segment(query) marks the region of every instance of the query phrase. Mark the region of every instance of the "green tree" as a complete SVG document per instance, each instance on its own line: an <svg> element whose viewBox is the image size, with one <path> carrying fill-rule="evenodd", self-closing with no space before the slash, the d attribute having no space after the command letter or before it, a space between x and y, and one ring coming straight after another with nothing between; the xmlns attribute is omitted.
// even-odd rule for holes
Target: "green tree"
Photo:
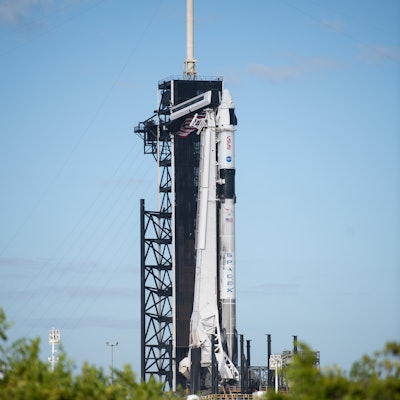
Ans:
<svg viewBox="0 0 400 400"><path fill-rule="evenodd" d="M400 399L400 342L388 342L382 351L375 351L372 356L365 355L358 361L354 363L350 371L350 377L352 384L353 393L361 398L368 400L396 400Z"/></svg>
<svg viewBox="0 0 400 400"><path fill-rule="evenodd" d="M289 384L290 389L288 393L268 393L265 398L271 400L290 399L303 400L323 400L327 399L344 400L400 400L400 343L388 342L382 351L377 351L371 356L364 355L359 361L354 363L348 375L336 367L327 368L323 371L315 367L315 357L310 347L302 343L299 346L299 353L294 356L292 364L284 371L285 378Z"/></svg>
<svg viewBox="0 0 400 400"><path fill-rule="evenodd" d="M80 372L75 374L72 362L68 360L63 350L53 372L48 362L43 362L40 358L40 339L31 340L23 339L17 340L8 347L7 340L7 330L11 324L7 322L4 311L0 308L0 363L2 375L0 375L0 400L123 400L160 400L179 399L175 394L164 392L162 384L151 379L147 382L138 382L132 369L127 365L121 370L115 369L114 374L115 378L113 384L109 384L109 378L101 368L84 363Z"/></svg>
<svg viewBox="0 0 400 400"><path fill-rule="evenodd" d="M123 369L114 371L114 381L111 385L107 375L101 368L85 363L77 374L73 365L62 350L54 371L51 371L49 363L40 360L40 339L20 339L8 345L7 331L11 325L6 319L5 312L0 308L0 400L99 400L160 400L185 399L183 393L164 392L162 384L153 379L146 382L137 381L136 377L130 366L126 365ZM400 400L400 342L388 342L383 350L375 352L371 356L365 355L353 365L348 375L336 367L328 368L322 371L315 367L315 355L309 346L300 343L298 353L294 356L292 364L283 370L284 378L290 387L288 393L276 393L272 391L266 394L265 399L274 400L290 399L303 400Z"/></svg>
<svg viewBox="0 0 400 400"><path fill-rule="evenodd" d="M1 380L4 376L5 370L7 362L7 335L6 333L8 329L13 325L7 321L6 316L4 311L0 306L0 378Z"/></svg>

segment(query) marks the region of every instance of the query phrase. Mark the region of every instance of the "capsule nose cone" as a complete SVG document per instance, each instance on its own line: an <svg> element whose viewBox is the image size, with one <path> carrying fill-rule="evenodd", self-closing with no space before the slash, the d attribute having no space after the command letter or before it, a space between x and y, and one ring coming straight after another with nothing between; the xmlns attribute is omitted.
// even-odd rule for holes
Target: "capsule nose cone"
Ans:
<svg viewBox="0 0 400 400"><path fill-rule="evenodd" d="M230 91L228 89L224 89L222 93L222 97L220 107L223 108L231 109L235 107L234 105Z"/></svg>

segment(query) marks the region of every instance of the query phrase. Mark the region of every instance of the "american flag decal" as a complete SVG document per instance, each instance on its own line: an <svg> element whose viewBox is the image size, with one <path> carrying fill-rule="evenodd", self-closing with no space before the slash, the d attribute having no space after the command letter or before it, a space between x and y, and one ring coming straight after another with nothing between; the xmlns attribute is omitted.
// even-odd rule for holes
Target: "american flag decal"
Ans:
<svg viewBox="0 0 400 400"><path fill-rule="evenodd" d="M190 114L192 115L187 116L183 122L178 132L177 131L177 136L181 138L185 138L198 129L198 124L196 124L197 120L201 120L205 118L205 115L200 115L194 114L196 115Z"/></svg>

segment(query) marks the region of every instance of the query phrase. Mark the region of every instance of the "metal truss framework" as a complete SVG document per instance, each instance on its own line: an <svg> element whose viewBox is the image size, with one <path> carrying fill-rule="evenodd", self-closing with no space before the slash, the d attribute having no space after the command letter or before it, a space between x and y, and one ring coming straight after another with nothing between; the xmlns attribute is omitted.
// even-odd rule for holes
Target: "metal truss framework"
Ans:
<svg viewBox="0 0 400 400"><path fill-rule="evenodd" d="M145 153L154 155L158 164L159 174L159 211L145 211L145 201L141 199L141 306L142 310L141 321L141 334L142 338L141 355L141 378L146 381L152 376L157 377L159 381L163 383L166 389L172 389L172 356L173 352L172 337L173 307L172 301L173 279L173 254L172 249L173 243L173 223L171 199L172 193L171 162L171 151L173 143L168 136L160 138L159 127L150 119L142 124L140 133L144 135Z"/></svg>

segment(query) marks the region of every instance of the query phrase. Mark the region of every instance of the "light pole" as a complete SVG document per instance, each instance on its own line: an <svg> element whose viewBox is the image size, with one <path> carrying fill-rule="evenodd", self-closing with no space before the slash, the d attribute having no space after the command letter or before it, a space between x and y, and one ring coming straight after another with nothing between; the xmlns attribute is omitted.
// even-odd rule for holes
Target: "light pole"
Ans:
<svg viewBox="0 0 400 400"><path fill-rule="evenodd" d="M49 336L49 343L51 346L51 355L48 359L51 364L51 371L54 372L54 371L56 360L58 360L59 359L54 356L57 351L54 346L60 342L60 330L52 328L50 331Z"/></svg>
<svg viewBox="0 0 400 400"><path fill-rule="evenodd" d="M106 344L106 345L111 347L111 384L113 384L113 350L118 344L118 342L112 343L111 343L107 341Z"/></svg>
<svg viewBox="0 0 400 400"><path fill-rule="evenodd" d="M280 354L272 354L270 357L270 368L275 370L275 393L278 393L279 385L278 381L279 379L279 368L282 368L282 358Z"/></svg>

